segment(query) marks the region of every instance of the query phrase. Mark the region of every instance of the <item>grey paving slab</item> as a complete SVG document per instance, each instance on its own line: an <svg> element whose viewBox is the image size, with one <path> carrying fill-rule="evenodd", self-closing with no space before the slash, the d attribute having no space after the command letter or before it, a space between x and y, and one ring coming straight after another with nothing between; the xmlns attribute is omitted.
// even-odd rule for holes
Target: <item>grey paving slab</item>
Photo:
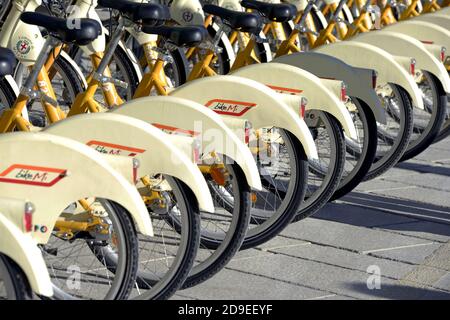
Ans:
<svg viewBox="0 0 450 320"><path fill-rule="evenodd" d="M440 163L435 163L427 161L411 160L406 162L398 164L397 167L406 170L408 170L413 173L431 173L438 174L444 176L449 176L450 166L447 162L439 164Z"/></svg>
<svg viewBox="0 0 450 320"><path fill-rule="evenodd" d="M272 255L272 253L260 250L255 248L250 248L252 249L243 250L238 252L238 253L232 258L236 260L237 259L241 260L242 259L248 259L256 257L264 256L268 256Z"/></svg>
<svg viewBox="0 0 450 320"><path fill-rule="evenodd" d="M291 238L281 237L276 237L271 240L257 247L257 249L265 251L271 250L279 248L287 248L285 247L291 248L304 247L308 247L312 244L309 242Z"/></svg>
<svg viewBox="0 0 450 320"><path fill-rule="evenodd" d="M228 269L224 269L218 274L214 278L210 279L204 283L193 288L179 291L179 294L197 299L224 299L226 300L239 299L277 300L282 299L307 299L315 297L323 296L327 294L319 290L315 290L304 286L274 279L267 279L266 277L250 274ZM244 264L241 262L234 262L234 264ZM246 264L252 264L252 262L247 261ZM258 258L263 259L273 260L269 258Z"/></svg>
<svg viewBox="0 0 450 320"><path fill-rule="evenodd" d="M390 259L397 261L408 262L412 264L420 264L426 258L439 248L441 244L436 243L432 242L423 242L415 245L403 246L399 246L395 248L382 248L372 250L366 253L374 256L379 257Z"/></svg>
<svg viewBox="0 0 450 320"><path fill-rule="evenodd" d="M321 288L328 291L331 294L335 294L353 298L366 299L399 299L414 298L419 295L418 290L412 290L406 286L400 285L394 280L388 279L381 276L381 289L370 290L367 285L368 279L372 275L364 272L355 271L311 261L307 261L295 258L279 255L275 259L261 258L251 261L245 261L241 263L231 262L229 268L233 270L239 270L246 274L256 274L264 276L271 280L279 280L302 285L312 288ZM422 290L419 294L423 294Z"/></svg>
<svg viewBox="0 0 450 320"><path fill-rule="evenodd" d="M450 160L450 149L438 148L429 148L424 152L415 157L416 160L427 161L431 161L431 162L435 161L444 160Z"/></svg>
<svg viewBox="0 0 450 320"><path fill-rule="evenodd" d="M283 232L283 235L302 240L357 252L361 252L369 250L402 246L417 244L427 242L425 240L402 235L388 232L360 227L327 220L309 218L300 223L288 226Z"/></svg>
<svg viewBox="0 0 450 320"><path fill-rule="evenodd" d="M330 295L326 295L313 298L306 300L356 300L356 298L349 297L345 296L343 296L336 294L328 294Z"/></svg>
<svg viewBox="0 0 450 320"><path fill-rule="evenodd" d="M331 247L327 247L315 245L312 245L308 247L295 247L279 248L272 250L275 252L286 255L299 258L323 263L353 270L358 270L362 272L366 272L368 267L375 265L381 268L383 276L395 279L401 279L406 274L414 269L413 265L378 258L371 256L342 250Z"/></svg>
<svg viewBox="0 0 450 320"><path fill-rule="evenodd" d="M439 249L437 250L425 260L422 264L423 265L445 271L450 271L450 242L447 242L439 247ZM450 286L449 289L450 291Z"/></svg>
<svg viewBox="0 0 450 320"><path fill-rule="evenodd" d="M387 190L398 189L411 188L416 186L409 184L405 182L399 181L395 182L387 181L383 179L374 179L363 183L359 185L355 188L355 191L364 192L375 192L383 190L383 191Z"/></svg>
<svg viewBox="0 0 450 320"><path fill-rule="evenodd" d="M430 147L435 148L440 148L445 150L449 150L450 149L449 138L447 138L431 145Z"/></svg>
<svg viewBox="0 0 450 320"><path fill-rule="evenodd" d="M344 201L352 205L357 205L364 208L369 208L381 212L390 213L397 216L404 216L416 220L427 221L431 221L439 223L446 223L450 224L450 208L441 205L422 202L410 198L400 197L394 197L390 195L354 192L342 199ZM391 224L387 219L385 224Z"/></svg>
<svg viewBox="0 0 450 320"><path fill-rule="evenodd" d="M450 272L446 272L445 275L440 278L434 285L434 287L446 290L448 291L450 287Z"/></svg>
<svg viewBox="0 0 450 320"><path fill-rule="evenodd" d="M175 295L171 297L171 300L198 300L197 298L187 295L189 294L179 293L183 291L180 291L175 294Z"/></svg>
<svg viewBox="0 0 450 320"><path fill-rule="evenodd" d="M377 191L377 194L387 195L393 197L408 199L411 199L418 202L428 203L432 204L436 204L447 207L450 207L450 197L448 192L443 191L424 188L418 186L414 186L414 188L404 189L398 189L384 190Z"/></svg>
<svg viewBox="0 0 450 320"><path fill-rule="evenodd" d="M444 175L429 173L421 173L419 174L414 174L407 177L407 180L405 177L393 176L389 175L384 178L383 181L396 182L400 182L407 183L411 185L431 188L433 189L437 189L450 192L450 177Z"/></svg>
<svg viewBox="0 0 450 320"><path fill-rule="evenodd" d="M397 224L417 221L416 219L399 215L389 213L381 211L377 208L376 204L372 204L368 201L364 201L364 207L360 205L355 196L349 196L345 197L341 200L328 204L313 216L316 218L324 219L356 226L367 227L373 227L385 224Z"/></svg>
<svg viewBox="0 0 450 320"><path fill-rule="evenodd" d="M411 222L395 224L390 224L378 227L381 230L394 232L415 237L418 237L434 241L445 242L450 240L450 226L446 224L443 224L425 221L419 221L415 222Z"/></svg>

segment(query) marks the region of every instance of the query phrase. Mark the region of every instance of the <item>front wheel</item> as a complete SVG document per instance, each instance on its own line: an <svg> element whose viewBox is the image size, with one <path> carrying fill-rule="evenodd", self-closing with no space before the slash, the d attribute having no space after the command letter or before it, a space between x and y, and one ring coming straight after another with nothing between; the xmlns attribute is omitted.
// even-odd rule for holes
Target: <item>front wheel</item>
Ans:
<svg viewBox="0 0 450 320"><path fill-rule="evenodd" d="M111 200L96 198L87 198L84 205L79 201L68 206L62 213L52 232L51 236L48 242L39 246L47 266L54 289L53 299L73 300L84 299L106 300L127 299L134 284L138 265L138 241L133 221L127 210L117 203ZM111 264L107 257L113 252L117 260Z"/></svg>
<svg viewBox="0 0 450 320"><path fill-rule="evenodd" d="M254 154L258 166L263 187L262 191L252 192L252 205L250 226L241 249L248 249L264 243L277 235L292 221L299 210L304 199L307 188L308 168L308 160L300 141L291 133L283 129L273 127L271 128L264 128L256 131L250 145L252 149L258 151Z"/></svg>
<svg viewBox="0 0 450 320"><path fill-rule="evenodd" d="M343 176L338 187L331 200L339 199L350 192L359 185L369 171L373 163L376 154L377 144L377 126L374 114L368 105L363 101L355 97L350 97L349 101L346 103L352 117L357 133L357 139L352 139L345 136L346 144L346 157Z"/></svg>
<svg viewBox="0 0 450 320"><path fill-rule="evenodd" d="M245 237L247 230L249 226L251 205L250 188L246 180L245 174L237 164L229 162L230 158L224 157L222 172L224 182L218 182L222 179L213 178L210 174L206 174L205 177L215 204L215 213L210 213L202 212L201 217L201 244L193 267L183 287L184 288L191 287L207 280L223 269L239 250ZM217 171L220 167L213 168L217 172L212 176L221 175ZM220 165L222 161L218 163Z"/></svg>
<svg viewBox="0 0 450 320"><path fill-rule="evenodd" d="M438 135L441 128L445 121L447 105L447 97L438 79L432 74L423 70L418 85L418 86L421 91L424 103L425 110L414 108L414 124L412 136L410 142L406 151L403 155L400 161L406 161L418 155L431 145Z"/></svg>
<svg viewBox="0 0 450 320"><path fill-rule="evenodd" d="M309 127L315 142L319 155L319 159L315 160L309 161L308 189L306 193L305 200L301 205L301 209L293 221L298 221L310 216L323 207L329 200L338 186L342 176L345 162L345 141L342 129L338 121L332 116L324 112L310 111L305 114L306 122Z"/></svg>
<svg viewBox="0 0 450 320"><path fill-rule="evenodd" d="M383 108L386 110L387 121L386 125L378 123L378 137L377 150L374 162L364 180L370 180L382 174L398 163L404 153L407 149L413 128L413 108L411 103L411 99L408 94L404 89L397 85L390 83L377 88L377 92L381 100Z"/></svg>
<svg viewBox="0 0 450 320"><path fill-rule="evenodd" d="M7 256L0 253L0 300L30 300L32 297L31 289L29 284L27 278L19 266L11 259Z"/></svg>
<svg viewBox="0 0 450 320"><path fill-rule="evenodd" d="M197 254L200 241L200 216L197 201L191 189L179 179L165 175L157 175L141 179L137 186L140 193L147 206L148 211L152 221L154 236L150 237L139 235L139 268L137 274L136 289L131 293L131 298L143 300L161 300L170 298L183 284L188 276ZM117 258L112 254L107 258L113 261Z"/></svg>

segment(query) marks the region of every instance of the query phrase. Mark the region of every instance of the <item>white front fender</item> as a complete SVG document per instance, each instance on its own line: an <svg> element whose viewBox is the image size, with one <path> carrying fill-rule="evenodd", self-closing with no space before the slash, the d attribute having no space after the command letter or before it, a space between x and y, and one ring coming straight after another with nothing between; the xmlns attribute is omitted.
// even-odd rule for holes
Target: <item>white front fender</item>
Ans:
<svg viewBox="0 0 450 320"><path fill-rule="evenodd" d="M305 110L322 110L331 114L339 121L347 135L353 139L357 139L356 129L352 120L351 115L345 106L332 91L327 88L327 84L323 83L320 78L307 71L284 64L277 63L251 65L240 69L232 73L233 75L251 79L264 84L268 86L277 92L285 94L305 96L308 100ZM298 104L295 111L298 111Z"/></svg>
<svg viewBox="0 0 450 320"><path fill-rule="evenodd" d="M450 7L444 7L446 8L442 8L439 10L439 14L441 14L450 15Z"/></svg>
<svg viewBox="0 0 450 320"><path fill-rule="evenodd" d="M26 276L32 290L38 294L49 297L53 295L53 290L52 285L45 262L39 249L36 242L29 233L24 233L21 225L15 222L22 221L25 207L25 201L21 200L1 198L0 201L0 253L4 254L14 261L19 266Z"/></svg>
<svg viewBox="0 0 450 320"><path fill-rule="evenodd" d="M316 51L332 55L352 65L362 67L372 68L378 71L378 83L393 83L402 86L409 94L412 99L415 106L424 110L424 106L420 90L414 80L413 76L409 74L405 65L405 59L409 59L408 62L412 57L393 56L386 51L369 44L352 41L342 41L344 42L335 43L319 47Z"/></svg>
<svg viewBox="0 0 450 320"><path fill-rule="evenodd" d="M292 109L279 99L279 95L262 84L253 80L229 75L225 76L217 76L195 80L180 87L171 92L172 96L193 100L226 117L236 117L249 120L252 124L253 128L257 129L265 127L277 127L285 129L295 135L302 145L306 154L309 159L317 159L318 157L316 146L309 130L305 122Z"/></svg>
<svg viewBox="0 0 450 320"><path fill-rule="evenodd" d="M73 140L44 133L28 133L13 133L0 135L0 147L2 154L0 161L0 192L2 196L20 199L25 195L37 207L33 217L34 224L45 228L34 231L32 236L40 243L46 243L49 238L59 216L67 206L81 199L96 197L115 201L126 209L134 219L140 232L149 236L153 235L153 229L147 209L135 187L128 182L121 174L116 171L93 149ZM79 129L80 133L84 130Z"/></svg>
<svg viewBox="0 0 450 320"><path fill-rule="evenodd" d="M372 87L372 78L374 71L371 69L356 68L351 66L339 59L330 55L314 52L300 52L282 56L275 59L273 62L285 64L306 70L321 78L336 79L344 81L347 86L347 95L355 97L365 102L370 108L378 122L386 124L386 114L376 93Z"/></svg>
<svg viewBox="0 0 450 320"><path fill-rule="evenodd" d="M393 32L381 31L379 32L374 32L364 33L353 38L352 41L358 41L373 44L395 55L413 56L417 63L416 68L428 71L436 76L440 81L445 91L450 93L450 80L447 71L441 61L428 51L424 44L418 40L410 36L401 33Z"/></svg>
<svg viewBox="0 0 450 320"><path fill-rule="evenodd" d="M382 30L398 32L409 35L417 39L422 42L427 43L432 43L443 46L447 48L446 56L449 56L450 44L450 31L445 28L429 22L412 19L412 20L403 21L386 27Z"/></svg>
<svg viewBox="0 0 450 320"><path fill-rule="evenodd" d="M413 22L415 20L425 21L442 27L448 30L450 30L450 15L441 14L440 12L434 12L436 13L428 14L424 14L420 15L417 17L413 18Z"/></svg>
<svg viewBox="0 0 450 320"><path fill-rule="evenodd" d="M214 212L214 205L206 182L198 167L180 150L174 146L163 132L147 123L132 117L111 113L95 113L91 114L74 116L54 124L45 129L46 132L73 139L91 147L100 152L137 158L140 162L139 172L144 175L160 173L170 175L179 179L189 186L195 195L200 209L209 212Z"/></svg>
<svg viewBox="0 0 450 320"><path fill-rule="evenodd" d="M261 182L257 166L251 153L247 147L227 126L219 115L205 107L191 100L183 99L170 96L154 96L135 99L111 111L115 113L136 118L151 124L168 132L194 136L202 143L202 153L206 153L214 151L218 153L223 154L232 159L241 167L246 176L249 186L255 189L261 190Z"/></svg>

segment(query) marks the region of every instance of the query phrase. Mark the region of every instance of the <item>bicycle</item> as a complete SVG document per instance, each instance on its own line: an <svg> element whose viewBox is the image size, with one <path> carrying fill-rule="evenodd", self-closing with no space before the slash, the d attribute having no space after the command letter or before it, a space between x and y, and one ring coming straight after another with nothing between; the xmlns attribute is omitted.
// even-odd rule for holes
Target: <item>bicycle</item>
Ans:
<svg viewBox="0 0 450 320"><path fill-rule="evenodd" d="M219 128L217 119L215 119L215 126L222 131L229 142L240 151L236 154L231 154L233 158L239 158L237 164L222 158L217 152L222 150L225 157L231 153L223 148L217 148L210 156L206 155L203 160L205 164L199 166L207 179L212 193L216 195L216 206L224 208L224 213L217 213L216 216L205 213L202 225L202 246L204 254L197 261L188 281L197 283L207 279L219 271L232 257L239 247L245 233L249 219L249 182L251 186L258 188L261 182L255 180L255 174L253 173L246 177L252 170L256 172L256 165L247 165L249 159L253 164L253 159L247 155L242 155L242 146L237 146L238 142L236 138L231 138L231 130L224 131L224 126ZM84 93L80 91L78 96L74 99L69 115L83 113L84 102L78 103L83 99L94 104L93 95L89 92L95 92L95 86L100 83L92 82ZM188 123L192 119L207 121L205 113L189 106L182 111L185 117L183 125L193 126L194 122ZM167 123L166 119L163 124L154 122L158 115L151 117L153 124L167 132L183 131L183 135L194 131L185 127L182 131L179 126L173 127L173 123ZM98 67L95 72L99 74L108 74L107 66L108 54L115 51L112 49L105 53L105 57L101 62L98 58L96 62ZM234 207L225 206L226 204L217 197L217 193L228 193L230 200L235 203ZM126 11L128 13L141 8L127 6ZM179 103L179 101L165 99L166 103ZM134 114L132 108L128 108L127 111ZM119 101L114 98L108 101ZM216 163L211 165L211 160ZM174 104L171 108L177 108Z"/></svg>
<svg viewBox="0 0 450 320"><path fill-rule="evenodd" d="M404 161L413 157L425 149L428 145L434 141L441 141L448 133L448 111L444 105L448 106L445 95L449 90L441 73L435 71L431 72L425 67L422 68L427 71L418 70L419 74L417 80L424 95L428 105L425 111L414 109L416 117L423 120L415 125L412 139L407 150L400 161ZM445 32L438 26L432 27L428 23L435 23L431 17L437 14L419 14L415 7L421 2L414 1L407 5L393 1L388 1L385 5L381 7L381 12L378 19L381 26L387 26L395 24L397 21L403 21L408 20L408 23L404 25L400 24L391 28L387 28L386 32L390 31L399 32L417 39L423 42L432 55L436 51L436 57L445 63L446 59L445 46L436 50L428 48L437 43L442 45L446 42L439 41L449 37L443 35L439 38L434 37L437 31L439 33ZM336 25L340 34L346 34L348 38L357 33L369 31L373 26L372 18L370 15L374 12L368 0L358 12L358 18L353 23L350 15L350 21L347 16L347 23L350 27L342 23ZM421 12L425 13L432 11L438 8L436 1L430 1L425 6L427 9ZM397 52L405 47L398 45L396 46L384 47L385 50ZM393 12L394 9L401 13L396 16ZM361 21L368 22L370 24L362 26ZM419 65L424 65L424 61L420 61ZM424 20L427 24L419 22ZM356 38L357 41L362 38Z"/></svg>
<svg viewBox="0 0 450 320"><path fill-rule="evenodd" d="M175 204L179 199L180 208L182 204L185 210L181 210L181 219L190 223L183 224L183 231L175 233L177 237L186 243L186 234L188 237L188 241L180 251L180 256L189 257L189 256L193 257L195 255L195 251L198 246L198 230L195 226L199 224L197 210L193 205L192 201L188 201L187 199L191 191L187 193L181 188L188 189L175 181L175 183L170 183L172 190L176 190L177 192L173 197ZM31 126L21 117L13 119L15 118L8 117L8 111L10 111L9 116L15 111L19 114L21 113L20 109L23 108L28 97L23 95L18 97L19 98L13 108L6 111L2 117L2 123L4 126L2 130L13 130L17 123L19 127L26 130ZM7 94L2 97L9 97L9 101L4 101L5 105L13 105L14 101L14 90L5 85L1 87L3 88L2 92ZM181 264L177 264L174 268L180 268L176 270L189 270L194 260L188 258L183 260ZM37 70L41 69L36 68L33 76L28 78L27 88L32 89ZM175 285L180 285L186 275L186 271L175 274L178 281ZM160 292L162 298L165 294L169 295L172 294L176 287L172 285L171 289L166 291L162 290ZM44 51L41 55L40 65L42 65L46 60L49 51ZM58 115L57 110L50 105L49 104L47 110L53 115ZM203 191L196 193L201 196L197 199L208 199L204 196L209 195L209 192ZM87 20L88 23L84 27L92 28L93 24ZM59 24L59 27L65 30L66 24ZM203 187L207 190L206 183ZM51 47L52 46L47 46L47 50ZM181 238L180 233L185 237ZM185 203L183 203L183 199L186 199ZM51 37L48 44L50 45ZM161 194L157 192L156 195ZM162 179L158 178L157 181ZM197 184L199 181L197 178ZM164 203L168 203L166 200ZM147 214L147 220L148 218L148 212Z"/></svg>
<svg viewBox="0 0 450 320"><path fill-rule="evenodd" d="M330 136L332 140L329 147L333 149L333 160L322 162L322 168L318 162L316 165L316 171L320 172L315 180L320 180L315 182L311 180L310 184L311 190L309 190L308 203L302 206L302 214L309 215L323 205L333 193L334 189L342 171L342 158L343 142L341 130L336 124L336 119L329 118L323 121L327 125L322 131L331 133ZM152 85L154 85L158 94L167 94L164 88L164 78L159 77L161 67L151 69L144 77L135 91L138 96L150 94ZM164 56L169 58L169 50L163 49L164 51L159 53L161 57L155 61L148 59L147 66L163 65L168 58L160 58ZM349 124L346 128L354 132L353 124L349 123L348 118L342 117L343 107L339 110L340 106L336 99L332 102L334 106L338 105L338 110L334 109L334 116L338 113L338 118L347 120L345 124ZM148 48L143 43L143 48L146 53L145 57L152 57ZM184 30L187 35L189 27L178 27L179 33ZM195 68L188 77L191 80L195 78ZM319 113L323 119L328 116L323 113ZM219 35L216 39L220 42L223 37ZM177 90L174 90L170 95L177 95ZM328 90L322 86L317 90ZM321 177L325 170L326 179ZM212 47L211 43L204 46ZM330 168L327 173L328 162ZM141 35L140 37L141 44L143 41ZM158 30L152 30L152 32L158 32ZM322 129L318 125L318 131ZM243 76L237 72L236 75ZM244 76L251 79L251 76ZM342 88L339 88L339 95ZM172 12L177 12L172 8ZM121 62L117 64L125 65ZM145 87L147 91L141 89ZM316 133L316 137L321 135ZM130 82L135 84L135 81ZM172 31L167 30L168 33ZM131 70L131 68L126 69Z"/></svg>

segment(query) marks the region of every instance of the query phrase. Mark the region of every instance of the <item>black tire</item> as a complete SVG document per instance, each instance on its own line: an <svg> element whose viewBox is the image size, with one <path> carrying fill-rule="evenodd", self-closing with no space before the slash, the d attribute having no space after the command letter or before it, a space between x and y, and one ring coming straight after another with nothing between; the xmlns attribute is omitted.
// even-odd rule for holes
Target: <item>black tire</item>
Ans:
<svg viewBox="0 0 450 320"><path fill-rule="evenodd" d="M4 110L4 109L11 108L15 101L17 97L15 92L8 82L4 77L0 77L0 117Z"/></svg>
<svg viewBox="0 0 450 320"><path fill-rule="evenodd" d="M84 79L73 67L64 56L59 55L52 66L56 69L56 77L52 79L52 84L54 87L58 103L61 109L65 112L69 112L72 102L71 97L85 90ZM40 99L32 99L27 104L28 111L30 122L33 126L42 128L50 124L43 109ZM15 72L15 77L19 79L24 76L20 73L25 71L22 64L17 64ZM33 105L37 102L37 108Z"/></svg>
<svg viewBox="0 0 450 320"><path fill-rule="evenodd" d="M403 118L401 121L401 131L396 139L396 145L393 150L388 156L382 155L380 157L376 156L375 162L373 163L371 168L365 178L366 181L374 178L382 174L398 163L408 146L409 140L411 136L413 127L413 109L410 96L408 94L402 87L391 83L390 85L396 93L396 95L399 100L398 106ZM378 136L385 138L385 133L380 131L378 127ZM377 148L379 148L379 142Z"/></svg>
<svg viewBox="0 0 450 320"><path fill-rule="evenodd" d="M33 296L32 291L26 276L20 267L11 259L7 256L0 253L0 300L6 299L7 300L31 300Z"/></svg>
<svg viewBox="0 0 450 320"><path fill-rule="evenodd" d="M444 123L440 129L439 133L438 134L433 143L435 143L441 141L450 135L450 96L447 96L446 101L446 105L447 105L446 109L446 113Z"/></svg>
<svg viewBox="0 0 450 320"><path fill-rule="evenodd" d="M341 127L338 121L331 115L325 112L320 112L321 122L324 123L328 135L333 144L330 148L328 172L323 172L324 175L328 177L326 182L322 180L323 187L322 185L313 193L320 193L317 195L311 196L310 198L306 197L300 208L300 210L293 220L295 222L302 220L310 216L319 210L330 200L341 180L345 162L345 152L346 152L344 135ZM322 173L316 174L310 163L310 168L309 170L311 175L319 175Z"/></svg>
<svg viewBox="0 0 450 320"><path fill-rule="evenodd" d="M157 292L140 293L135 299L156 300L164 300L170 298L176 291L182 287L188 276L193 266L198 250L200 242L200 216L197 201L189 201L189 199L195 199L195 196L189 187L181 181L175 178L167 177L171 182L172 189L176 186L180 195L183 199L183 203L185 214L185 230L190 231L184 236L186 245L176 266L176 270L172 270L172 277L162 284L165 286L162 288L160 283L156 284L161 287ZM137 282L140 288L144 290L149 288L155 281L154 277L149 272L143 271L138 271ZM179 221L174 224L174 219L166 219L166 223L171 224L172 229L180 226ZM181 229L176 231L181 234ZM176 201L179 203L179 199Z"/></svg>
<svg viewBox="0 0 450 320"><path fill-rule="evenodd" d="M371 109L365 102L354 97L351 98L357 110L357 117L355 120L361 122L361 130L363 131L362 152L357 154L347 145L347 151L346 156L350 162L355 157L357 158L356 165L350 164L352 166L347 173L344 169L344 175L337 189L331 199L332 201L340 198L352 191L355 188L362 182L369 171L376 155L377 141L377 126L375 117Z"/></svg>
<svg viewBox="0 0 450 320"><path fill-rule="evenodd" d="M224 240L213 239L209 238L202 231L200 250L203 248L216 250L208 259L212 260L208 263L202 260L203 265L199 265L193 267L187 279L182 288L189 288L201 283L209 279L223 269L239 250L245 237L249 224L251 215L250 212L251 205L250 194L250 188L247 183L245 175L241 168L236 164L227 165L228 170L236 181L238 187L239 207L238 211L232 222L232 230L228 229ZM222 202L219 204L224 207L227 211L233 213L234 207L231 203L227 206Z"/></svg>
<svg viewBox="0 0 450 320"><path fill-rule="evenodd" d="M431 110L431 118L425 128L414 125L413 133L418 133L418 137L413 136L406 151L401 158L400 162L408 160L418 155L431 145L438 135L442 126L445 121L447 105L447 96L439 80L431 73L424 71L422 72L430 87L432 103ZM424 112L421 109L420 112Z"/></svg>
<svg viewBox="0 0 450 320"><path fill-rule="evenodd" d="M253 232L250 228L240 250L252 248L266 242L279 234L286 226L290 224L299 210L305 196L308 174L308 160L302 145L298 139L291 133L283 129L279 129L283 137L284 143L289 146L289 148L293 154L290 165L290 171L295 170L295 176L291 178L290 183L293 183L291 195L287 199L281 214L267 224L260 230ZM262 181L266 178L262 177Z"/></svg>
<svg viewBox="0 0 450 320"><path fill-rule="evenodd" d="M450 134L450 117L449 119L447 115L447 118L444 124L441 128L437 136L433 142L434 143L436 143L441 141L448 137Z"/></svg>
<svg viewBox="0 0 450 320"><path fill-rule="evenodd" d="M138 249L138 238L133 220L126 209L119 204L113 201L108 201L108 203L115 212L119 213L118 215L121 224L127 237L126 242L128 257L126 260L127 267L126 278L123 280L121 289L115 300L122 300L127 299L134 285L137 273L139 256ZM104 258L106 259L108 255L104 253L105 247L101 246L91 246L90 247L94 254L100 259ZM115 274L115 269L110 270ZM117 263L117 259L114 264L115 266ZM107 266L110 266L109 262Z"/></svg>

